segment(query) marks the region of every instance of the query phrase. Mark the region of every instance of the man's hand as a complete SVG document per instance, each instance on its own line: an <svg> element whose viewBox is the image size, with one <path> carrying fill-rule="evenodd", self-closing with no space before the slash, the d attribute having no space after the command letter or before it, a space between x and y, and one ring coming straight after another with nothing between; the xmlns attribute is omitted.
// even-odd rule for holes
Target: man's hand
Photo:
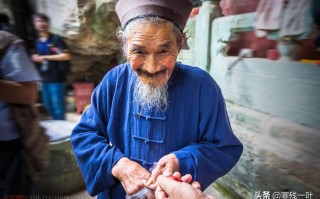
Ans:
<svg viewBox="0 0 320 199"><path fill-rule="evenodd" d="M128 159L124 157L119 160L114 166L111 171L112 175L121 181L123 187L128 195L132 195L140 190L145 187L144 185L147 181L149 178L151 174L145 169L137 163Z"/></svg>
<svg viewBox="0 0 320 199"><path fill-rule="evenodd" d="M168 154L160 159L157 163L156 167L153 170L151 176L147 182L146 186L150 187L149 188L154 190L156 187L156 180L159 175L170 176L174 174L174 172L178 172L179 170L179 162L177 158L174 154Z"/></svg>
<svg viewBox="0 0 320 199"><path fill-rule="evenodd" d="M183 182L179 182L168 177L162 176L163 175L158 176L157 180L158 186L155 192L155 195L156 199L168 199L166 198L175 199L185 198L192 199L213 199L213 197L212 196L208 196L202 193L200 189L200 185L199 183L195 181L191 183L192 179L191 175L188 175L181 177L181 175L177 172L173 174L174 179L175 178L182 177L178 180L180 180Z"/></svg>

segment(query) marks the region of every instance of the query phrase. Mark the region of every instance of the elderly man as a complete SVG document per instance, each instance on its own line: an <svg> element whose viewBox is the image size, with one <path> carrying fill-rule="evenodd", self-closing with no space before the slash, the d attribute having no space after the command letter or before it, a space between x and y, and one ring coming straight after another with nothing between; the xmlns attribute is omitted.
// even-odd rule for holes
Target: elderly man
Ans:
<svg viewBox="0 0 320 199"><path fill-rule="evenodd" d="M241 144L232 131L228 118L223 97L218 86L208 73L196 67L189 66L176 62L177 57L185 38L183 31L193 5L187 0L139 0L118 0L116 10L123 28L118 35L123 47L123 52L129 62L116 67L107 74L95 90L92 97L92 103L84 113L80 122L75 128L71 136L71 142L90 195L99 194L99 198L124 198L125 194L132 195L147 187L152 190L156 187L156 180L158 175L170 176L177 171L183 175L189 174L205 188L217 179L228 172L238 161L243 149ZM153 168L152 173L148 172L149 168Z"/></svg>

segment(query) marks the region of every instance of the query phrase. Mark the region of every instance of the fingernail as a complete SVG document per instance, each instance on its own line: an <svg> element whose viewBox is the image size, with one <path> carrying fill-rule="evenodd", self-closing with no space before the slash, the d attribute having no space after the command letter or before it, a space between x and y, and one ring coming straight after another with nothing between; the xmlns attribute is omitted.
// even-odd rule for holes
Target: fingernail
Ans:
<svg viewBox="0 0 320 199"><path fill-rule="evenodd" d="M149 177L149 179L147 182L148 187L151 183L151 179Z"/></svg>
<svg viewBox="0 0 320 199"><path fill-rule="evenodd" d="M142 184L143 182L144 186L147 186L147 180L143 179L142 180Z"/></svg>
<svg viewBox="0 0 320 199"><path fill-rule="evenodd" d="M148 185L154 184L155 183L155 179L153 178L151 179L149 179L149 181Z"/></svg>

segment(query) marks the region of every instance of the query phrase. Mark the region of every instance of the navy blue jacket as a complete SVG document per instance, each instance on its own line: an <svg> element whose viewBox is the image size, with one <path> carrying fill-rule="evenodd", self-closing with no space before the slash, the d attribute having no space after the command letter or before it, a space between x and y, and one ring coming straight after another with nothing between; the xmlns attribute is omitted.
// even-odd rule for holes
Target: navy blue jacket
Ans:
<svg viewBox="0 0 320 199"><path fill-rule="evenodd" d="M128 63L116 67L107 74L95 90L92 96L92 103L84 113L80 122L73 131L71 137L71 143L84 178L89 194L94 195L99 194L99 198L124 198L125 192L120 182L112 176L111 170L118 160L124 156L141 164L144 168L148 169L163 156L173 152L179 160L179 168L182 175L190 173L195 180L199 181L204 189L218 178L226 174L236 163L239 159L243 149L242 145L232 131L225 107L225 102L219 87L208 73L198 68L177 63L169 81L169 105L166 111L153 111L143 112L133 98L133 90L137 76Z"/></svg>

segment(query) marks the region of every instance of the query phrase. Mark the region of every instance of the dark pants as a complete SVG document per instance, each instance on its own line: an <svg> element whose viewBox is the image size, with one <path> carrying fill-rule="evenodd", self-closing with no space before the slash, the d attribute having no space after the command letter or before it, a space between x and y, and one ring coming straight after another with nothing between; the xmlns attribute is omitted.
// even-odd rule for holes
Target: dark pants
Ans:
<svg viewBox="0 0 320 199"><path fill-rule="evenodd" d="M28 175L28 169L27 164L23 155L23 144L21 140L4 141L0 141L0 199L4 198L8 198L8 195L29 195L30 185L30 181Z"/></svg>

